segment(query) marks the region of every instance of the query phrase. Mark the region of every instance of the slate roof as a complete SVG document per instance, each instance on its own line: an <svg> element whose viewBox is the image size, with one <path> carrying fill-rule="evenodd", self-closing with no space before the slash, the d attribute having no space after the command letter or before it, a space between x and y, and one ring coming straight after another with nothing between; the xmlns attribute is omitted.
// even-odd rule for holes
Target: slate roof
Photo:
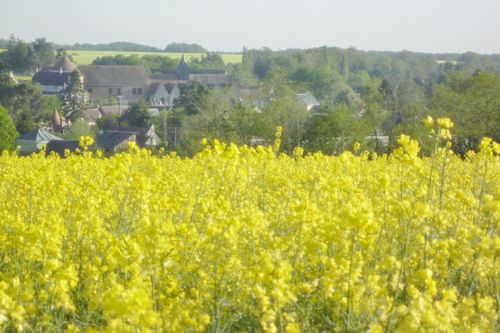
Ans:
<svg viewBox="0 0 500 333"><path fill-rule="evenodd" d="M103 148L108 149L113 149L118 145L123 142L129 140L130 140L132 136L134 141L136 136L134 133L128 132L122 132L106 131L98 136L96 140L97 145Z"/></svg>
<svg viewBox="0 0 500 333"><path fill-rule="evenodd" d="M98 108L90 108L83 111L83 117L88 120L92 120L95 121L101 117L105 115L111 114L112 115L119 116L121 111L122 114L128 110L128 105L121 105L120 109L117 105L113 105L111 106L101 106Z"/></svg>
<svg viewBox="0 0 500 333"><path fill-rule="evenodd" d="M295 95L298 100L306 105L319 105L319 103L318 101L315 97L308 93L299 93Z"/></svg>
<svg viewBox="0 0 500 333"><path fill-rule="evenodd" d="M146 78L145 67L141 65L87 65L78 67L84 77L85 85L144 85L147 79Z"/></svg>
<svg viewBox="0 0 500 333"><path fill-rule="evenodd" d="M39 71L32 77L32 82L40 84L46 86L64 86L65 83L68 84L71 78L71 72L65 72L61 73L58 71Z"/></svg>
<svg viewBox="0 0 500 333"><path fill-rule="evenodd" d="M165 83L155 82L150 84L149 86L148 93L147 95L150 96L154 94L160 86L161 85L163 85L166 90L170 95L172 91L176 84L179 86L179 89L184 85L186 81L178 81L181 83L173 82L169 82Z"/></svg>
<svg viewBox="0 0 500 333"><path fill-rule="evenodd" d="M94 108L90 109L87 109L82 112L82 117L88 121L92 121L95 122L102 117L102 115L98 108Z"/></svg>
<svg viewBox="0 0 500 333"><path fill-rule="evenodd" d="M226 74L226 70L222 69L221 70L217 69L190 69L189 73L192 74L205 74L209 75L212 74L217 74L221 75Z"/></svg>
<svg viewBox="0 0 500 333"><path fill-rule="evenodd" d="M167 71L167 70L160 74L156 73L149 75L149 80L154 82L155 81L165 81L178 80L178 77L177 70L171 70Z"/></svg>
<svg viewBox="0 0 500 333"><path fill-rule="evenodd" d="M189 76L189 80L198 82L204 85L230 85L232 82L231 77L227 75L223 74L190 74Z"/></svg>
<svg viewBox="0 0 500 333"><path fill-rule="evenodd" d="M35 141L39 142L42 141L49 142L47 141L58 140L63 140L63 139L48 132L42 129L39 129L32 132L27 133L19 137L18 140Z"/></svg>
<svg viewBox="0 0 500 333"><path fill-rule="evenodd" d="M114 146L122 142L134 134L135 140L140 147L144 147L150 137L147 133L151 131L156 139L159 139L154 130L153 124L152 126L146 127L126 127L120 126L110 129L106 131L97 138L97 144L102 147L99 141L104 142L110 142L114 144L112 146L102 146L107 147L106 148Z"/></svg>
<svg viewBox="0 0 500 333"><path fill-rule="evenodd" d="M79 141L73 140L53 140L48 143L46 147L46 155L48 155L52 152L58 153L57 154L61 157L65 157L65 150L68 150L73 153L77 148L81 148L79 145Z"/></svg>

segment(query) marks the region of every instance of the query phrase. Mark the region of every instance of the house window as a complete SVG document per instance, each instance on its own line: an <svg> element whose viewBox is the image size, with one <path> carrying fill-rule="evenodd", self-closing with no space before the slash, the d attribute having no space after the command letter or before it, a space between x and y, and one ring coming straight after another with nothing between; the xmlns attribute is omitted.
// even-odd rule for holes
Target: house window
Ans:
<svg viewBox="0 0 500 333"><path fill-rule="evenodd" d="M112 87L111 89L110 87L108 91L109 95L112 95L113 93Z"/></svg>
<svg viewBox="0 0 500 333"><path fill-rule="evenodd" d="M89 87L88 89L87 87L87 92L90 93L94 92L91 90L93 89Z"/></svg>
<svg viewBox="0 0 500 333"><path fill-rule="evenodd" d="M142 95L142 88L137 88L137 93L138 95Z"/></svg>
<svg viewBox="0 0 500 333"><path fill-rule="evenodd" d="M132 94L135 95L137 94L137 89L135 88L132 89Z"/></svg>
<svg viewBox="0 0 500 333"><path fill-rule="evenodd" d="M121 88L117 88L117 94L120 95L121 95Z"/></svg>

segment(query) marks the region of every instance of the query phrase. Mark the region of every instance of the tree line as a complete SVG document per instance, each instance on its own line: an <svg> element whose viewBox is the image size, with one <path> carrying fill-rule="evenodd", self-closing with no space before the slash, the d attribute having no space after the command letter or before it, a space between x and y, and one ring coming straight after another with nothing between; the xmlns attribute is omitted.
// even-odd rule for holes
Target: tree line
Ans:
<svg viewBox="0 0 500 333"><path fill-rule="evenodd" d="M56 53L51 43L47 42L44 38L37 39L31 43L28 43L22 40L16 38L12 34L5 46L6 50L5 52L0 53L0 62L12 70L18 72L30 72L37 68L41 68L53 64L56 58Z"/></svg>
<svg viewBox="0 0 500 333"><path fill-rule="evenodd" d="M175 59L164 55L142 55L144 56L134 55L125 56L123 55L116 55L112 56L105 56L96 58L92 63L94 65L143 65L148 72L161 72L167 70L172 70L177 68L179 63L179 59ZM190 59L190 67L194 69L225 69L226 66L221 55L215 52L207 52L200 57L194 57Z"/></svg>

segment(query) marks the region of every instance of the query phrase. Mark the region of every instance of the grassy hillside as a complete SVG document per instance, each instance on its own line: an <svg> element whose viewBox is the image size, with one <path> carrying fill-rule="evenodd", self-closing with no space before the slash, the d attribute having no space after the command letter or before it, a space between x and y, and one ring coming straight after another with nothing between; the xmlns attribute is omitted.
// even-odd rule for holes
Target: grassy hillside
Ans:
<svg viewBox="0 0 500 333"><path fill-rule="evenodd" d="M71 50L67 50L68 54L72 56L74 60L78 65L82 65L91 64L93 60L100 57L109 56L113 56L121 54L125 56L134 55L142 56L149 55L160 55L165 56L176 59L181 59L182 53L154 52L137 52L115 51L89 51ZM227 63L240 63L242 60L242 54L221 54L223 60ZM185 55L188 61L192 58L200 58L204 55L200 53L186 53Z"/></svg>

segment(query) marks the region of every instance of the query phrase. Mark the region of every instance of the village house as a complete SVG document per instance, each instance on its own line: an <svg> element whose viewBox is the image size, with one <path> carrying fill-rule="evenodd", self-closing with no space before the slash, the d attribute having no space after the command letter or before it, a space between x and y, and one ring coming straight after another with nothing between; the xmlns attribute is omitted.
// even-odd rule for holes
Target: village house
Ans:
<svg viewBox="0 0 500 333"><path fill-rule="evenodd" d="M130 132L122 132L106 131L98 136L97 139L96 144L108 154L113 154L118 152L127 150L129 142L136 142L137 139L135 134Z"/></svg>
<svg viewBox="0 0 500 333"><path fill-rule="evenodd" d="M48 144L50 141L59 140L63 139L50 133L42 129L37 129L37 130L27 133L21 136L16 140L16 144L19 148L19 152L21 155L25 155L37 152L41 150L43 146Z"/></svg>
<svg viewBox="0 0 500 333"><path fill-rule="evenodd" d="M71 76L73 72L77 69L76 65L71 62L67 56L61 58L55 66L51 67L46 67L41 70L36 72L32 78L32 82L42 85L42 92L47 95L59 94L63 91L70 82Z"/></svg>
<svg viewBox="0 0 500 333"><path fill-rule="evenodd" d="M147 79L145 67L141 65L86 65L78 67L84 78L84 86L90 97L91 101L112 97L121 99L120 104L126 104L146 98Z"/></svg>
<svg viewBox="0 0 500 333"><path fill-rule="evenodd" d="M153 125L144 128L130 127L117 127L112 129L106 130L99 134L96 140L96 144L108 153L115 153L119 151L126 150L129 142L135 142L140 148L158 146L161 142L161 140L155 132L155 126Z"/></svg>
<svg viewBox="0 0 500 333"><path fill-rule="evenodd" d="M83 118L86 120L89 126L93 126L97 125L97 121L105 116L110 115L114 117L119 117L128 110L128 105L120 105L102 106L98 105L97 107L84 110L82 113Z"/></svg>
<svg viewBox="0 0 500 333"><path fill-rule="evenodd" d="M156 107L170 109L173 107L173 103L176 98L180 96L181 89L185 83L181 81L164 83L162 82L153 82L149 84L148 95L148 101L151 107Z"/></svg>

